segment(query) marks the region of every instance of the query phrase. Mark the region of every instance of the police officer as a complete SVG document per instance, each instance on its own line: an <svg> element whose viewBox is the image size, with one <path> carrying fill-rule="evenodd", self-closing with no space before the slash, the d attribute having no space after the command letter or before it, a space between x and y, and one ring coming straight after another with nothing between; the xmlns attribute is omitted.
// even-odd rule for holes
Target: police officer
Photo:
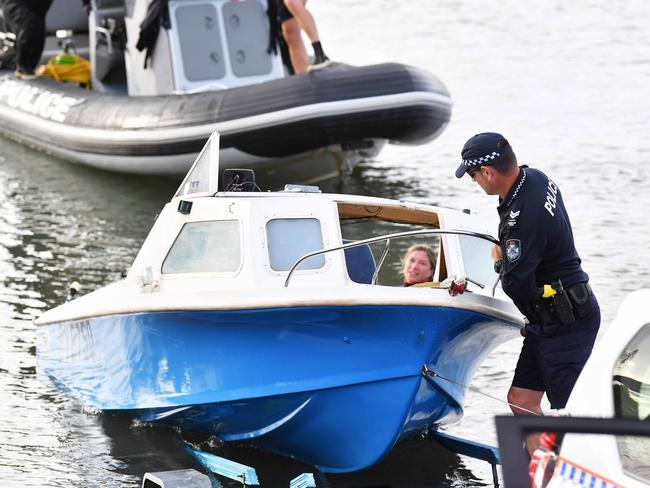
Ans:
<svg viewBox="0 0 650 488"><path fill-rule="evenodd" d="M1 4L9 30L15 34L16 38L15 42L16 68L15 74L17 78L27 80L35 77L34 70L38 64L43 51L45 40L45 20L46 14L53 0L1 0Z"/></svg>
<svg viewBox="0 0 650 488"><path fill-rule="evenodd" d="M542 172L524 165L519 168L513 148L502 135L495 133L481 133L469 138L462 150L462 162L454 174L460 179L466 172L487 194L500 196L498 210L500 221L498 232L500 245L493 248L492 256L495 261L495 270L501 274L503 289L529 322L508 398L509 404L521 406L526 410L511 407L514 414L525 415L531 412L542 415L541 398L546 393L552 408L557 409L564 407L577 378L590 354L600 325L600 309L588 283L588 275L581 269L581 260L575 248L571 225L558 186Z"/></svg>

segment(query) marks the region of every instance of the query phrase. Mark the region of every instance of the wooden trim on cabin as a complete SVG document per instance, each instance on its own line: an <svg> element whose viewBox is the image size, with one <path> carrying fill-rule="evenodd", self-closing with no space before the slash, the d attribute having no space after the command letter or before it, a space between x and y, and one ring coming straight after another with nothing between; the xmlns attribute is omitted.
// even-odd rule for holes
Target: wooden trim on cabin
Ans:
<svg viewBox="0 0 650 488"><path fill-rule="evenodd" d="M444 281L448 276L446 263L446 259L442 239L440 239L438 251L440 257L438 261L439 261L439 265L438 276L439 281Z"/></svg>
<svg viewBox="0 0 650 488"><path fill-rule="evenodd" d="M373 218L398 223L430 226L434 228L439 228L439 222L438 215L433 212L421 209L407 208L403 208L396 206L383 206L367 205L344 202L337 202L339 215L342 218Z"/></svg>

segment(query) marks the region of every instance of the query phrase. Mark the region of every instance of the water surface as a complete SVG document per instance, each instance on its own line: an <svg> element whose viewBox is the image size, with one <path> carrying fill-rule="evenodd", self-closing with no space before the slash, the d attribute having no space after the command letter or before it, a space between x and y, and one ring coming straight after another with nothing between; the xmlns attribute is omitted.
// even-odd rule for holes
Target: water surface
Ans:
<svg viewBox="0 0 650 488"><path fill-rule="evenodd" d="M463 141L479 131L499 131L508 137L521 161L546 171L560 187L572 219L577 246L602 307L604 327L610 322L627 292L650 284L649 218L650 138L650 4L643 0L620 2L505 1L491 4L478 1L410 1L310 0L309 5L316 16L327 53L333 59L356 64L397 61L428 69L446 83L455 101L451 124L438 140L419 147L388 146L375 161L362 163L351 177L335 185L340 191L414 200L493 214L496 202L467 179L453 178ZM158 212L179 185L177 181L110 174L70 164L0 139L0 430L0 476L4 486L137 487L144 472L195 466L173 430L132 425L124 420L84 410L36 371L34 317L63 300L67 283L78 278L86 292L116 280L130 264ZM414 439L400 446L380 465L358 474L326 477L329 486L470 486L490 484L491 474L488 465L452 454L424 439ZM264 486L284 486L308 467L271 455L196 438L188 440L257 467ZM465 418L447 432L494 444L493 415L509 412L507 406L480 394L468 394ZM521 342L513 340L488 357L472 384L478 389L504 399Z"/></svg>

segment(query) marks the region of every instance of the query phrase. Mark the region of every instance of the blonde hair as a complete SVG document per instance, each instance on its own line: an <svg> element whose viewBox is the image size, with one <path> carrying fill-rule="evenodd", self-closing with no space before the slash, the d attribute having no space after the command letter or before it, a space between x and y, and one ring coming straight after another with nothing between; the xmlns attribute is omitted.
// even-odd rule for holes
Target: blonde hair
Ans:
<svg viewBox="0 0 650 488"><path fill-rule="evenodd" d="M409 247L404 255L402 259L401 273L403 276L403 280L405 280L404 270L407 260L411 253L415 251L422 251L426 253L431 265L432 272L435 272L436 257L434 251L430 246L422 244L414 244Z"/></svg>

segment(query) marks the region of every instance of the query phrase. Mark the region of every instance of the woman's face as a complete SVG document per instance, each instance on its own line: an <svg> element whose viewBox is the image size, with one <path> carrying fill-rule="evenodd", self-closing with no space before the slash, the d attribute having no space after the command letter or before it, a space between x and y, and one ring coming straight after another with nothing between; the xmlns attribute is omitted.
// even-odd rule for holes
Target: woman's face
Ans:
<svg viewBox="0 0 650 488"><path fill-rule="evenodd" d="M405 260L403 271L405 283L409 285L426 282L433 276L433 266L426 252L421 250L414 250L409 254Z"/></svg>

